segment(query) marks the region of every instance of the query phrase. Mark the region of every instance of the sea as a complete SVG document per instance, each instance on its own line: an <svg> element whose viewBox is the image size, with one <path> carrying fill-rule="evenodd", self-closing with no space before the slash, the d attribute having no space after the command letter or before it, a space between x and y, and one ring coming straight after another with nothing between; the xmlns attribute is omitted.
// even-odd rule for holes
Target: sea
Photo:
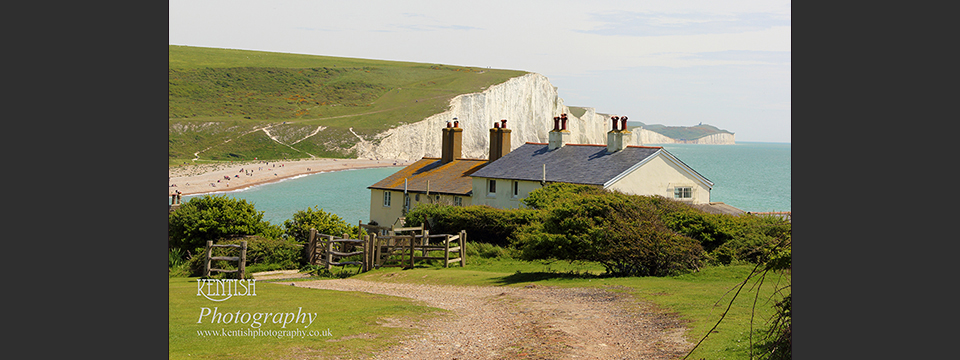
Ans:
<svg viewBox="0 0 960 360"><path fill-rule="evenodd" d="M711 202L721 202L745 211L757 212L780 211L791 211L791 143L738 142L732 145L667 144L652 146L661 146L714 184L711 194ZM381 168L345 170L298 176L272 183L217 194L245 200L253 204L257 211L264 212L264 220L280 225L298 211L313 207L337 215L348 223L369 222L370 191L367 187L398 171L402 167L384 167ZM182 197L185 202L202 194Z"/></svg>

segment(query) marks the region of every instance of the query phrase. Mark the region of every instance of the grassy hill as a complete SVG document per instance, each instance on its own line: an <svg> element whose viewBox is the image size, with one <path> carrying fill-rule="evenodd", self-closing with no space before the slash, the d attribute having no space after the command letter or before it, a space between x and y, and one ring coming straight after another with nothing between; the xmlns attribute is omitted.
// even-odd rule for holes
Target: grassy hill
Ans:
<svg viewBox="0 0 960 360"><path fill-rule="evenodd" d="M526 73L522 71L490 69L433 64L192 47L169 45L169 156L171 165L189 162L198 151L201 160L240 160L321 157L351 157L348 149L361 139L372 140L374 135L398 125L415 122L446 110L450 99L460 94L476 92Z"/></svg>
<svg viewBox="0 0 960 360"><path fill-rule="evenodd" d="M719 133L725 133L732 134L732 132L709 125L703 124L688 127L684 126L667 126L656 124L651 125L643 125L643 128L652 131L656 132L676 140L690 140L697 139L702 137Z"/></svg>
<svg viewBox="0 0 960 360"><path fill-rule="evenodd" d="M642 126L643 128L677 140L690 140L697 139L702 137L719 133L724 133L733 134L732 132L702 123L695 126L668 126L657 124L648 125L638 121L627 121L628 128L633 129Z"/></svg>
<svg viewBox="0 0 960 360"><path fill-rule="evenodd" d="M697 139L702 137L719 133L733 133L729 131L720 129L710 125L702 124L690 127L684 126L667 126L658 124L648 125L638 121L627 121L627 127L631 130L641 126L645 129L655 132L673 139L682 140L680 139L690 140ZM568 106L572 115L577 117L581 117L586 113L586 109L582 107Z"/></svg>

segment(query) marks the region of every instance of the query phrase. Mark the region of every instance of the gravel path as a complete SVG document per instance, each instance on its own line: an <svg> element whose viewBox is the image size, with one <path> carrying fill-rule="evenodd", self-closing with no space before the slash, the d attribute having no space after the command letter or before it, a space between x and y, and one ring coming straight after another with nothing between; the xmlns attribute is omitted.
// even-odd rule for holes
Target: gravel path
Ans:
<svg viewBox="0 0 960 360"><path fill-rule="evenodd" d="M296 282L295 286L343 291L356 291L396 296L420 300L429 306L450 310L451 314L415 323L400 323L392 319L384 319L386 326L413 326L422 329L422 333L401 340L401 344L378 355L375 359L670 359L684 356L693 345L683 338L684 329L678 320L635 301L627 294L592 288L559 288L530 285L526 287L454 286L375 282L349 279Z"/></svg>

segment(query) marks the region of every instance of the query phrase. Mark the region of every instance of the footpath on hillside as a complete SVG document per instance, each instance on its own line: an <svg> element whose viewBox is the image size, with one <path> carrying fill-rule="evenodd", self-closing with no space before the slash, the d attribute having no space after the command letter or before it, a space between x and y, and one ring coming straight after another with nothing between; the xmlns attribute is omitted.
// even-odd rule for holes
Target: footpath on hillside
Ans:
<svg viewBox="0 0 960 360"><path fill-rule="evenodd" d="M669 359L684 356L694 345L683 338L685 329L677 318L658 311L651 305L636 301L626 293L594 288L565 288L530 285L523 287L477 286L449 286L366 281L353 279L336 279L277 283L307 288L363 292L403 297L421 301L430 306L451 311L447 314L423 321L384 319L384 326L397 326L419 328L421 333L401 340L401 344L377 355L376 359L489 359L512 358L558 359Z"/></svg>

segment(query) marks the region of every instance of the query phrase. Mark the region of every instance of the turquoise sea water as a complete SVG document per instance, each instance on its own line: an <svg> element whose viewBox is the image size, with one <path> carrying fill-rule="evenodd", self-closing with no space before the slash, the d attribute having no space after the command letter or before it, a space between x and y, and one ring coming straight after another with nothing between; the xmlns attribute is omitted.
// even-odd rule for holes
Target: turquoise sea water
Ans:
<svg viewBox="0 0 960 360"><path fill-rule="evenodd" d="M791 145L787 143L755 143L743 142L735 145L704 145L670 144L661 146L715 184L711 192L711 201L722 202L746 211L791 211ZM258 211L264 211L264 218L274 224L279 224L292 217L295 212L315 206L339 216L349 223L367 222L369 218L370 191L367 187L398 171L400 167L350 170L313 174L223 194L253 203ZM195 196L184 196L184 202Z"/></svg>
<svg viewBox="0 0 960 360"><path fill-rule="evenodd" d="M215 194L246 200L254 204L256 210L264 212L264 219L278 225L282 224L284 220L291 219L295 212L316 206L326 212L336 214L348 223L356 225L361 220L365 223L369 221L370 191L367 187L398 171L401 167L387 167L382 168L347 170L321 173L291 178L283 181L251 187L243 190ZM195 196L184 196L181 200L185 203Z"/></svg>
<svg viewBox="0 0 960 360"><path fill-rule="evenodd" d="M711 202L722 202L745 211L761 212L766 211L791 211L791 143L774 143L742 142L732 145L665 144L661 146L715 184L711 192Z"/></svg>

